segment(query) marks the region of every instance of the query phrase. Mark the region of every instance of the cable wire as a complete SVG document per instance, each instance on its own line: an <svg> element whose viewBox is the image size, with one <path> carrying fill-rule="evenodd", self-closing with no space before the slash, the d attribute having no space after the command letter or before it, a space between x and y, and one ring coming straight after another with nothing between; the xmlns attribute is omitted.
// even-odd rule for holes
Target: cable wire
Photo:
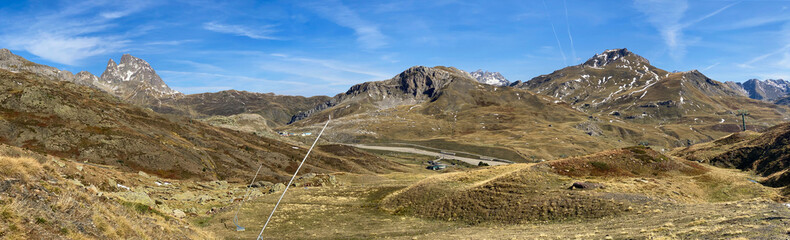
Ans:
<svg viewBox="0 0 790 240"><path fill-rule="evenodd" d="M233 221L237 228L237 231L240 231L247 230L243 227L238 225L238 215L241 208L245 201L249 196L251 192L251 185L253 185L261 168L262 168L262 164L261 164L255 174L251 182L247 187L247 190L241 202L238 207L234 216L234 220Z"/></svg>
<svg viewBox="0 0 790 240"><path fill-rule="evenodd" d="M316 138L314 142L299 165L294 174L287 185L274 207L262 229L258 236L258 240L262 239L262 235L264 231L271 219L276 210L283 198L302 166L324 131L331 120L331 114L329 118L320 132Z"/></svg>

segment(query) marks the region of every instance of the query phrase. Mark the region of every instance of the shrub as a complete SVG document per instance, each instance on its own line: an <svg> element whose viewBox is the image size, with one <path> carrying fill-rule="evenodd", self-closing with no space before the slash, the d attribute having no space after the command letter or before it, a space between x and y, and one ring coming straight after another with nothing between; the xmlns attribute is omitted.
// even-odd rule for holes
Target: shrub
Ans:
<svg viewBox="0 0 790 240"><path fill-rule="evenodd" d="M610 168L607 163L604 162L592 161L590 162L589 162L592 166L601 170L609 170Z"/></svg>

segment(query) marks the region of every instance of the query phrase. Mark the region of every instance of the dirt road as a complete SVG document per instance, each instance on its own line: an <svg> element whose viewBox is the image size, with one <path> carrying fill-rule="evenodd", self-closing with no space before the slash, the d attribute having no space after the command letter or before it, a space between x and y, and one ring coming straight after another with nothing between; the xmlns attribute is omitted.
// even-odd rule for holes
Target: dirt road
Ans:
<svg viewBox="0 0 790 240"><path fill-rule="evenodd" d="M480 161L486 163L492 166L499 165L503 165L508 163L496 161L476 159L457 156L443 154L414 148L404 147L373 146L356 144L352 144L351 146L358 148L365 149L379 150L388 151L409 153L439 157L461 161L473 165L478 165Z"/></svg>

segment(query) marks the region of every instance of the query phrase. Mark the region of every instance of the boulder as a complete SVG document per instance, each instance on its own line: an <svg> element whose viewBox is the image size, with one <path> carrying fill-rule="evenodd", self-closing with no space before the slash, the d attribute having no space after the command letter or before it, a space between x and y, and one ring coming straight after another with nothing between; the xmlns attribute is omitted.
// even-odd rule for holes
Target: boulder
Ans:
<svg viewBox="0 0 790 240"><path fill-rule="evenodd" d="M110 189L113 189L117 187L116 185L117 185L116 181L114 179L110 178L109 179L108 177L107 182L110 187Z"/></svg>
<svg viewBox="0 0 790 240"><path fill-rule="evenodd" d="M143 204L149 206L155 206L155 202L146 194L141 192L115 192L117 193L113 193L113 195L122 200L127 202L138 203Z"/></svg>
<svg viewBox="0 0 790 240"><path fill-rule="evenodd" d="M315 177L317 175L314 173L308 173L304 175L299 178L300 179L310 179Z"/></svg>
<svg viewBox="0 0 790 240"><path fill-rule="evenodd" d="M272 193L281 191L285 189L285 184L281 183L277 183L272 186L269 192Z"/></svg>
<svg viewBox="0 0 790 240"><path fill-rule="evenodd" d="M589 189L604 188L604 185L599 183L583 182L574 182L571 187L568 188L571 189Z"/></svg>
<svg viewBox="0 0 790 240"><path fill-rule="evenodd" d="M174 210L173 211L173 216L177 218L184 218L186 217L186 213L181 210L177 209L176 209Z"/></svg>
<svg viewBox="0 0 790 240"><path fill-rule="evenodd" d="M274 183L266 181L259 181L250 185L249 187L256 188L268 187L274 185Z"/></svg>

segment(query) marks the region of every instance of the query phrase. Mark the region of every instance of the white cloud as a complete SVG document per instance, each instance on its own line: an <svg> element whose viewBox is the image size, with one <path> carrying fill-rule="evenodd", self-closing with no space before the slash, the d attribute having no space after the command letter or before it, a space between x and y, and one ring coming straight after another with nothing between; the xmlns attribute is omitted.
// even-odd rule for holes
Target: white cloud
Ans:
<svg viewBox="0 0 790 240"><path fill-rule="evenodd" d="M363 48L370 49L375 49L383 47L387 45L387 37L382 33L377 25L361 18L357 13L344 5L340 1L334 0L336 1L314 2L306 3L306 5L331 21L341 26L353 29L357 37L357 41L361 44Z"/></svg>
<svg viewBox="0 0 790 240"><path fill-rule="evenodd" d="M218 72L223 71L225 70L217 66L210 64L202 63L186 60L170 60L171 62L178 63L184 65L186 65L199 70Z"/></svg>
<svg viewBox="0 0 790 240"><path fill-rule="evenodd" d="M0 22L0 44L14 50L23 50L42 58L54 62L69 65L78 65L81 60L94 56L117 51L127 46L130 41L126 40L122 33L117 34L107 33L117 27L112 21L139 11L146 7L146 4L139 4L132 8L125 8L121 11L113 11L112 9L122 7L108 6L107 2L86 1L72 4L62 4L66 7L52 11L48 9L33 9L28 13L21 13L17 15L6 15Z"/></svg>
<svg viewBox="0 0 790 240"><path fill-rule="evenodd" d="M245 26L239 25L234 25L222 24L214 22L208 22L203 25L204 29L216 32L223 33L231 34L239 36L244 36L255 39L266 40L274 40L279 39L270 35L274 32L271 25L267 25L258 27L254 29Z"/></svg>
<svg viewBox="0 0 790 240"><path fill-rule="evenodd" d="M688 9L688 3L684 0L635 0L635 7L647 16L647 21L655 27L660 33L662 38L670 51L670 56L676 59L682 58L685 54L686 50L687 40L684 36L684 29L705 20L718 14L738 3L738 2L727 5L712 12L706 15L688 22L680 22Z"/></svg>

